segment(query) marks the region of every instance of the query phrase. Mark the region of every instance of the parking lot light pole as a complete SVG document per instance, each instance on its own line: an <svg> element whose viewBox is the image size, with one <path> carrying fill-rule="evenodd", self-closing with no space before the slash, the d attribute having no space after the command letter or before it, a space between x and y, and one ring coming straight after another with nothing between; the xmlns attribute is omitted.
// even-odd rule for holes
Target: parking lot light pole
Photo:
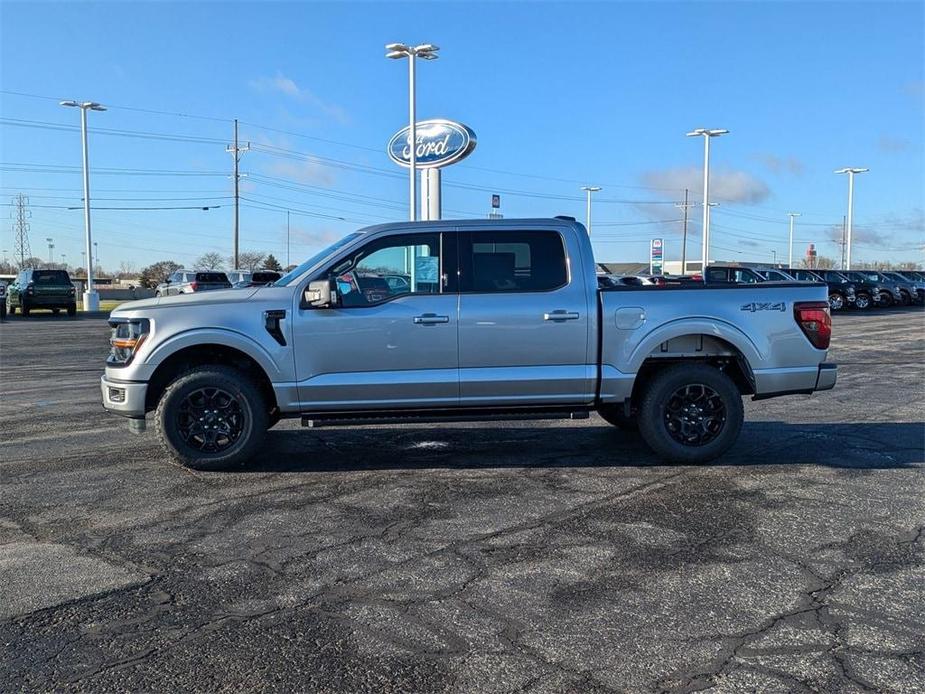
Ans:
<svg viewBox="0 0 925 694"><path fill-rule="evenodd" d="M789 234L788 257L788 268L793 268L793 245L794 223L795 218L802 215L799 213L790 212L792 213L788 213L789 221Z"/></svg>
<svg viewBox="0 0 925 694"><path fill-rule="evenodd" d="M411 46L400 43L390 43L385 46L387 52L386 57L390 59L398 59L407 58L409 62L409 178L410 187L409 196L410 210L409 217L411 221L416 221L417 217L416 125L415 58L421 58L427 60L433 60L437 59L438 46L431 44L421 44L417 46Z"/></svg>
<svg viewBox="0 0 925 694"><path fill-rule="evenodd" d="M851 270L851 251L852 233L853 211L853 198L854 176L859 173L869 172L869 168L853 168L849 167L840 169L835 171L836 174L847 174L849 183L848 186L848 204L846 228L846 247L845 270Z"/></svg>
<svg viewBox="0 0 925 694"><path fill-rule="evenodd" d="M726 129L709 129L699 128L685 134L689 137L704 136L704 163L703 186L702 257L702 271L705 271L709 261L710 210L709 195L709 170L710 142L711 138L720 136L730 132Z"/></svg>
<svg viewBox="0 0 925 694"><path fill-rule="evenodd" d="M90 205L87 123L87 110L103 111L107 109L98 103L89 101L79 102L72 100L60 101L60 106L80 108L81 114L81 124L83 167L84 208L85 230L85 240L87 269L86 288L83 294L83 310L88 311L97 311L99 307L99 296L93 284L93 280Z"/></svg>
<svg viewBox="0 0 925 694"><path fill-rule="evenodd" d="M586 191L587 195L586 224L587 231L590 237L591 231L591 199L592 193L602 190L601 186L583 186L582 190Z"/></svg>

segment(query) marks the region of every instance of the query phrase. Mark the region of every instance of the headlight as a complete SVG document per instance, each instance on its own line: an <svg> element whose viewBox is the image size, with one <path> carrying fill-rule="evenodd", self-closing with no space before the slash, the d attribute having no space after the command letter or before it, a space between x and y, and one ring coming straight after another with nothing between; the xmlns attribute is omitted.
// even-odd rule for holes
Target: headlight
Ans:
<svg viewBox="0 0 925 694"><path fill-rule="evenodd" d="M147 319L132 319L114 318L109 321L112 330L110 339L111 349L107 364L111 366L125 366L130 362L148 335L150 323Z"/></svg>

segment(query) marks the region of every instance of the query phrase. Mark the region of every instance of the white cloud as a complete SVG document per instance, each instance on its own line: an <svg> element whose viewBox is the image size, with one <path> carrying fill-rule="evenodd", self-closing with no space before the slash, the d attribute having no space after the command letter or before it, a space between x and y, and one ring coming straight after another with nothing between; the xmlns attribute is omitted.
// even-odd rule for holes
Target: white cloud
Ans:
<svg viewBox="0 0 925 694"><path fill-rule="evenodd" d="M275 161L266 168L267 172L275 176L313 185L331 186L334 182L334 178L329 168L311 160L298 160L296 161Z"/></svg>
<svg viewBox="0 0 925 694"><path fill-rule="evenodd" d="M250 81L249 86L259 92L277 92L306 105L341 123L346 123L349 119L344 109L338 105L330 103L322 99L307 88L300 86L292 79L278 72L275 77L261 77Z"/></svg>
<svg viewBox="0 0 925 694"><path fill-rule="evenodd" d="M758 153L752 157L759 161L769 171L774 174L788 173L797 176L802 175L805 169L804 162L793 156L780 156L770 153Z"/></svg>
<svg viewBox="0 0 925 694"><path fill-rule="evenodd" d="M770 190L766 183L751 174L744 171L713 169L710 176L710 201L754 204L766 200L770 195ZM691 166L649 171L643 174L640 178L645 185L660 188L670 188L678 190L689 189L691 193L691 199L696 200L702 196L703 173L699 166Z"/></svg>
<svg viewBox="0 0 925 694"><path fill-rule="evenodd" d="M886 135L882 135L879 139L877 145L880 150L887 153L899 153L907 151L912 148L911 142L909 140Z"/></svg>

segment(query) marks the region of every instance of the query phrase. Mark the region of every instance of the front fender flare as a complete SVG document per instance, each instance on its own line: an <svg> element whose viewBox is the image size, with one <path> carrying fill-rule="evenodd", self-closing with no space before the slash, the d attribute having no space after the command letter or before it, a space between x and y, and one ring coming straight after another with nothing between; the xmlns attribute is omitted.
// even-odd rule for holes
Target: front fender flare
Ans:
<svg viewBox="0 0 925 694"><path fill-rule="evenodd" d="M146 359L145 364L155 367L175 353L186 348L213 344L235 349L252 358L263 370L271 382L282 380L282 375L276 363L268 351L252 338L242 333L231 330L214 328L194 328L174 335L156 346Z"/></svg>

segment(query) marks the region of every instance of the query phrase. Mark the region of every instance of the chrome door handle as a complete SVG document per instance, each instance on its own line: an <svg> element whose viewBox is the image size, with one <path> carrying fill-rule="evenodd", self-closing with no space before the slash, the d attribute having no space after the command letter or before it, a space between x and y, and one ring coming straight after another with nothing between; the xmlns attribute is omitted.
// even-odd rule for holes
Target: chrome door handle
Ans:
<svg viewBox="0 0 925 694"><path fill-rule="evenodd" d="M430 313L429 313L413 317L413 323L418 324L429 325L434 324L449 323L449 316L442 316Z"/></svg>
<svg viewBox="0 0 925 694"><path fill-rule="evenodd" d="M543 317L545 321L557 321L578 320L580 316L578 312L571 312L563 310L556 310L548 313L544 313Z"/></svg>

